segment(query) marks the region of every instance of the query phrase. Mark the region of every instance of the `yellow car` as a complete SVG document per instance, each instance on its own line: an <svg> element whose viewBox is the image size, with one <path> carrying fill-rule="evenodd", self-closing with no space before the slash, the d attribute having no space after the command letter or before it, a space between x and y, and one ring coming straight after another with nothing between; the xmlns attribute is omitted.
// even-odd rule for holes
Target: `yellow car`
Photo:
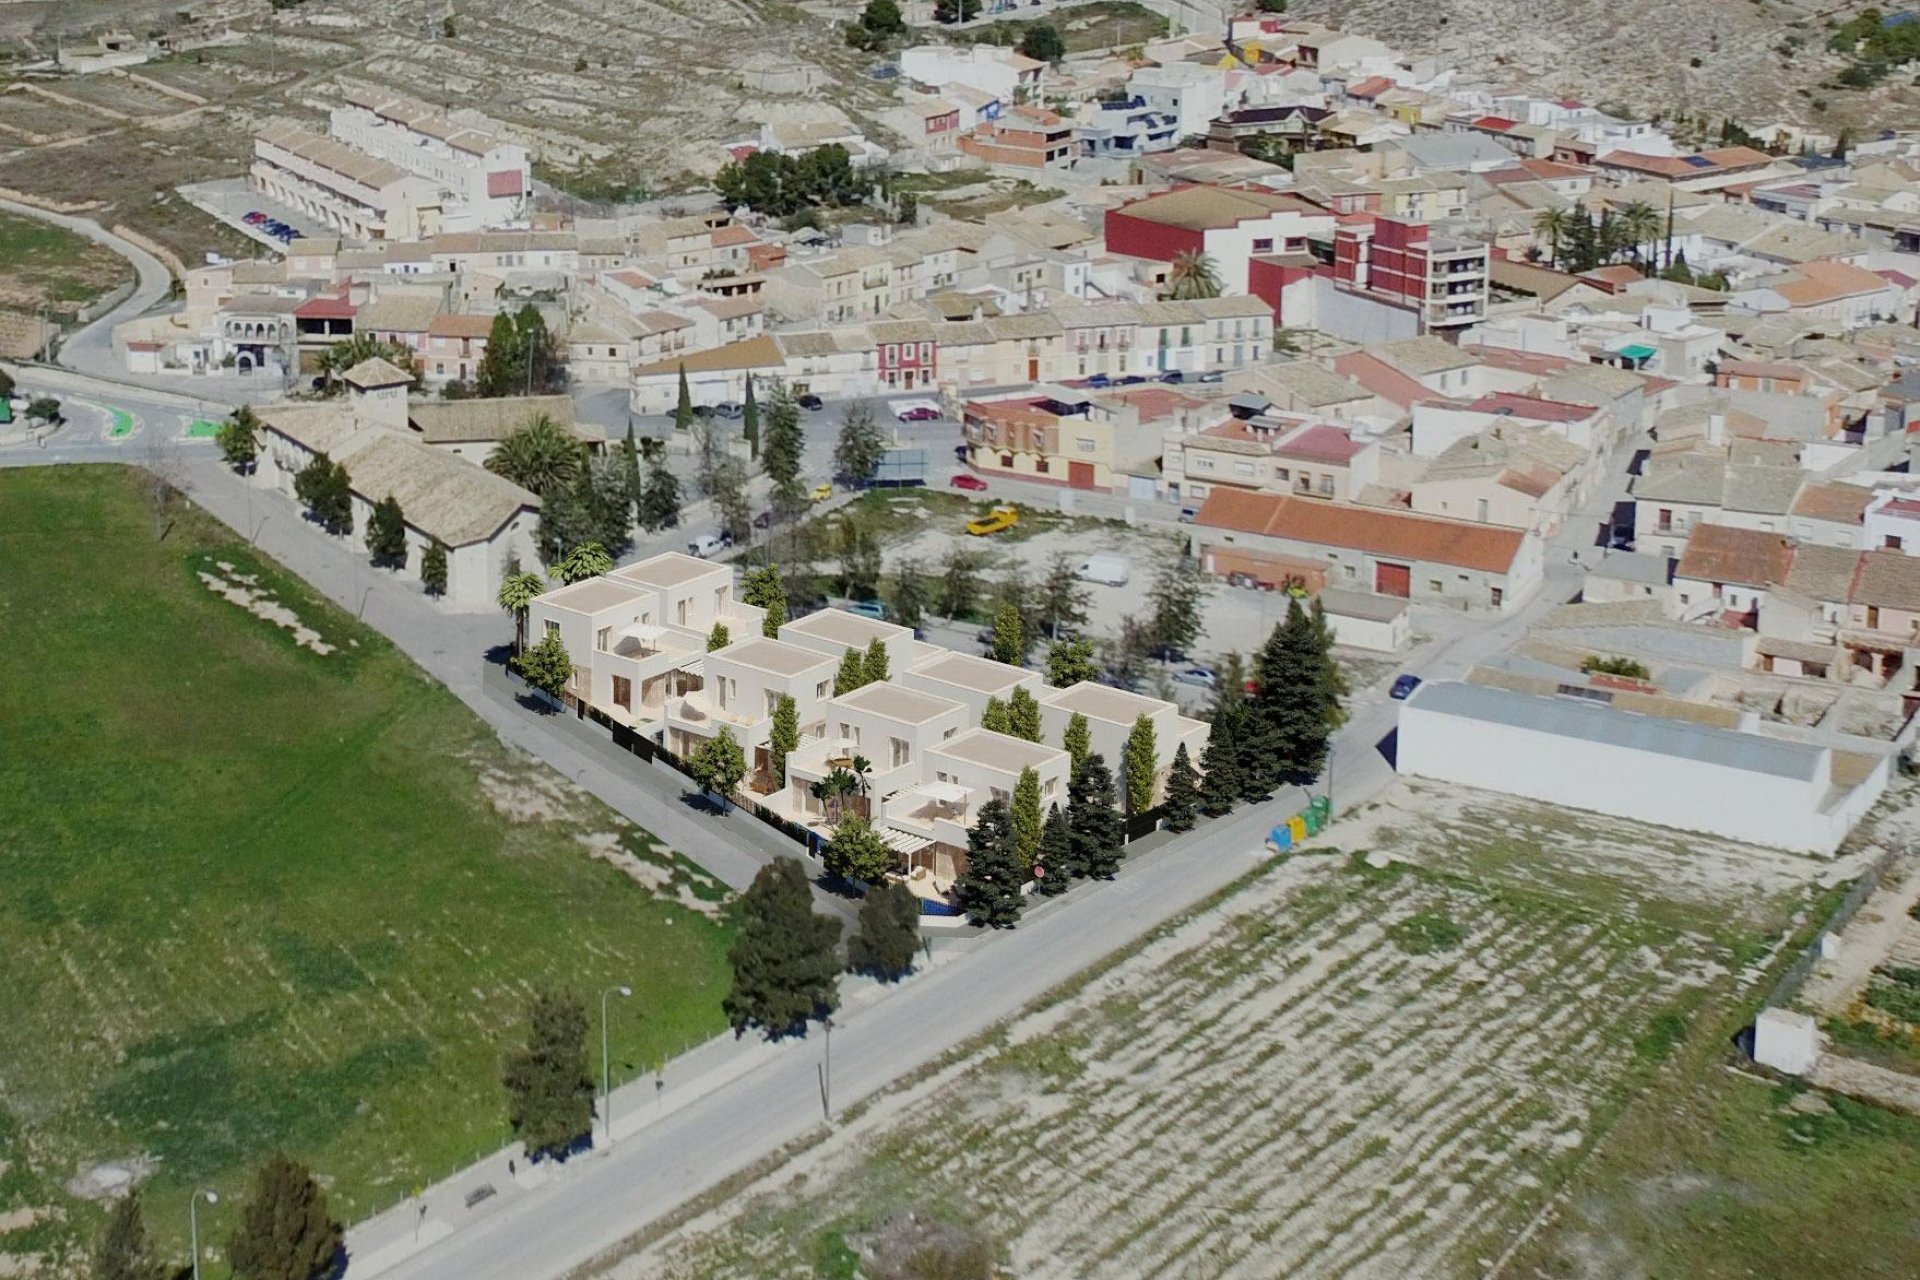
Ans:
<svg viewBox="0 0 1920 1280"><path fill-rule="evenodd" d="M816 503L827 500L832 496L833 490L831 483L823 483L812 489L811 500Z"/></svg>
<svg viewBox="0 0 1920 1280"><path fill-rule="evenodd" d="M985 536L1000 532L1017 524L1019 516L1016 508L1009 506L1003 506L995 509L988 515L969 521L965 527L966 533L976 536Z"/></svg>

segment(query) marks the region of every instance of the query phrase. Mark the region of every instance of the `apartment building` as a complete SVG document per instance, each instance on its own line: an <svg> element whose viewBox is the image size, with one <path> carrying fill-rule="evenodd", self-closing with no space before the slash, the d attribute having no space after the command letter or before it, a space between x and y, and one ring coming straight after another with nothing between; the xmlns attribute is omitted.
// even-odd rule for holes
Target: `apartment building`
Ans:
<svg viewBox="0 0 1920 1280"><path fill-rule="evenodd" d="M1471 325L1485 318L1488 301L1488 246L1483 243L1436 235L1424 222L1370 215L1347 215L1334 233L1334 279L1339 286L1373 296L1418 313L1419 332L1446 331Z"/></svg>
<svg viewBox="0 0 1920 1280"><path fill-rule="evenodd" d="M289 122L268 125L255 135L248 182L256 190L315 219L341 235L362 241L420 239L437 234L444 226L444 201L435 183L387 161L360 152L336 140Z"/></svg>
<svg viewBox="0 0 1920 1280"><path fill-rule="evenodd" d="M958 150L991 165L1020 170L1071 169L1081 155L1074 124L1053 111L1030 105L1018 105L1005 110L998 118L983 121L958 139Z"/></svg>
<svg viewBox="0 0 1920 1280"><path fill-rule="evenodd" d="M413 99L377 92L348 89L344 104L330 112L329 133L338 141L433 183L443 198L442 230L461 231L524 225L529 215L533 188L528 149L502 138L498 125L469 110L446 114Z"/></svg>
<svg viewBox="0 0 1920 1280"><path fill-rule="evenodd" d="M1210 729L1206 723L1180 715L1172 703L1106 685L1084 681L1066 688L1048 691L1041 703L1042 741L1062 742L1070 718L1081 714L1088 723L1090 750L1100 756L1120 775L1127 742L1138 720L1145 719L1153 729L1155 748L1155 804L1163 797L1165 781L1179 747L1186 746L1189 758L1198 767Z"/></svg>

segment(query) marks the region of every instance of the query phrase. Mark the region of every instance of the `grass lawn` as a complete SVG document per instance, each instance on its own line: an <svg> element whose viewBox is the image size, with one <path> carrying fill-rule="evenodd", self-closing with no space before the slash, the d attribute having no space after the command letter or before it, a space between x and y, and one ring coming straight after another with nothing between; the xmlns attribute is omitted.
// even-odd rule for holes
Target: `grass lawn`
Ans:
<svg viewBox="0 0 1920 1280"><path fill-rule="evenodd" d="M357 1220L506 1140L499 1055L521 1036L526 995L538 984L566 985L588 999L613 982L637 989L612 1018L615 1074L629 1075L720 1029L728 930L714 918L722 888L543 766L511 752L447 691L384 642L193 508L157 544L133 471L102 467L0 471L0 562L8 566L0 606L0 832L0 1211L46 1209L39 1222L0 1236L0 1252L62 1254L92 1233L99 1212L61 1187L97 1162L148 1162L148 1220L173 1256L183 1253L186 1192L203 1185L223 1193L202 1235L223 1240L252 1165L277 1146L308 1160L330 1185L335 1215ZM323 655L205 587L201 571L263 587L334 649ZM624 873L594 851L634 855Z"/></svg>
<svg viewBox="0 0 1920 1280"><path fill-rule="evenodd" d="M120 257L77 234L36 219L0 212L0 298L31 308L47 301L55 312L71 312L131 277L131 270Z"/></svg>

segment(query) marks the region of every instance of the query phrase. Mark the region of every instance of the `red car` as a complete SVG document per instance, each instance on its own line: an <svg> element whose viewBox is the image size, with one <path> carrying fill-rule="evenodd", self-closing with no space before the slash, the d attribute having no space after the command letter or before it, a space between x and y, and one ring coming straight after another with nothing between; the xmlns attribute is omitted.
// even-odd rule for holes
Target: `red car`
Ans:
<svg viewBox="0 0 1920 1280"><path fill-rule="evenodd" d="M972 491L986 491L989 487L984 480L976 476L962 473L954 475L950 482L951 487Z"/></svg>

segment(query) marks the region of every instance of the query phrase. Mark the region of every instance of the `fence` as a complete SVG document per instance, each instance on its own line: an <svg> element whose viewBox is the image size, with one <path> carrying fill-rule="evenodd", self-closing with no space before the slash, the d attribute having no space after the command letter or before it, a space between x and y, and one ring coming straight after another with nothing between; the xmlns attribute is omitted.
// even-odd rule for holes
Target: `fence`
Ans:
<svg viewBox="0 0 1920 1280"><path fill-rule="evenodd" d="M1816 933L1802 953L1776 983L1764 1001L1764 1007L1782 1007L1797 994L1819 960L1821 937L1843 930L1860 908L1878 887L1897 855L1897 851L1889 848L1863 872L1837 907Z"/></svg>

